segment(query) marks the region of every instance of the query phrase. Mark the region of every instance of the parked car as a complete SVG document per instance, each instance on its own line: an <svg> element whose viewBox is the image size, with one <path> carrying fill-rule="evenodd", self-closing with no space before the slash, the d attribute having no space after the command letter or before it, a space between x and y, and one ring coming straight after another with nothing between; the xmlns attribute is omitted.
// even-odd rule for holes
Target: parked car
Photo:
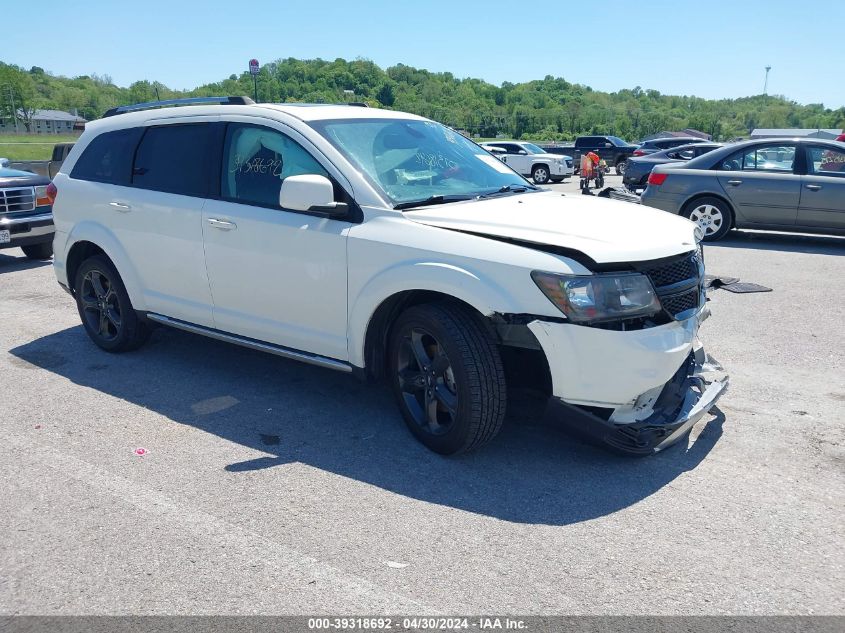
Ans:
<svg viewBox="0 0 845 633"><path fill-rule="evenodd" d="M387 377L410 432L432 450L448 455L475 448L497 435L504 419L508 383L529 377L567 416L613 448L637 454L651 453L677 441L711 408L727 386L728 376L706 356L696 334L707 315L697 228L689 221L647 208L538 189L477 145L438 123L402 112L341 105L253 104L248 98L205 98L211 105L147 110L128 106L88 126L55 179L55 271L58 281L75 299L83 327L94 343L109 352L126 352L144 344L153 325L165 325L366 378Z"/></svg>
<svg viewBox="0 0 845 633"><path fill-rule="evenodd" d="M641 198L643 204L684 216L696 222L704 233L704 240L719 240L733 228L749 228L820 233L845 234L845 143L816 139L768 139L742 142L726 146L679 165L661 165L654 168Z"/></svg>
<svg viewBox="0 0 845 633"><path fill-rule="evenodd" d="M682 163L721 147L722 143L697 143L684 145L642 156L628 158L623 178L623 186L632 191L646 188L648 176L653 168L659 164Z"/></svg>
<svg viewBox="0 0 845 633"><path fill-rule="evenodd" d="M634 157L644 156L668 149L674 148L683 145L706 143L710 142L705 139L696 137L671 137L654 139L645 141L638 146L633 153Z"/></svg>
<svg viewBox="0 0 845 633"><path fill-rule="evenodd" d="M579 170L581 155L591 151L595 152L605 161L607 165L615 169L616 175L624 172L626 160L633 154L637 147L615 136L583 136L576 138L575 145L565 145L557 144L548 146L543 149L550 153L571 155L577 172Z"/></svg>
<svg viewBox="0 0 845 633"><path fill-rule="evenodd" d="M49 259L52 255L52 245L54 230L52 215L52 191L49 179L32 173L0 167L0 249L20 247L29 259Z"/></svg>
<svg viewBox="0 0 845 633"><path fill-rule="evenodd" d="M560 182L574 174L573 162L571 156L559 156L550 154L532 143L519 141L492 141L480 143L481 147L495 154L499 159L521 175L532 178L535 184L545 184L549 182Z"/></svg>
<svg viewBox="0 0 845 633"><path fill-rule="evenodd" d="M51 159L47 161L10 161L8 167L22 171L27 171L52 179L59 170L74 144L69 142L63 142L55 145L53 149Z"/></svg>

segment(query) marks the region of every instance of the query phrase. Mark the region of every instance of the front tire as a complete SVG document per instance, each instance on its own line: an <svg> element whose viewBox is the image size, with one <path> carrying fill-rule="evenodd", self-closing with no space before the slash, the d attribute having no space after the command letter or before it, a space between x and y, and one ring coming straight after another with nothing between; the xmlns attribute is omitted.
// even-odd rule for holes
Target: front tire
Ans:
<svg viewBox="0 0 845 633"><path fill-rule="evenodd" d="M503 365L495 342L477 315L457 304L443 302L413 306L401 314L391 329L389 349L390 378L395 396L406 424L417 439L432 451L446 455L457 454L478 448L492 439L500 430L505 416L506 402L506 389Z"/></svg>
<svg viewBox="0 0 845 633"><path fill-rule="evenodd" d="M35 260L45 260L51 258L53 254L52 242L44 242L40 243L23 246L21 248L27 258Z"/></svg>
<svg viewBox="0 0 845 633"><path fill-rule="evenodd" d="M732 209L723 200L713 197L703 197L691 201L684 206L680 214L696 223L702 229L704 241L715 241L723 238L731 230L733 219Z"/></svg>
<svg viewBox="0 0 845 633"><path fill-rule="evenodd" d="M615 174L620 175L624 176L625 172L625 161L620 161L616 163L615 168Z"/></svg>
<svg viewBox="0 0 845 633"><path fill-rule="evenodd" d="M99 254L83 261L76 275L74 288L78 311L85 330L94 343L106 351L116 353L130 351L136 349L145 343L151 333L148 325L140 320L132 305L124 285L117 271L109 259Z"/></svg>
<svg viewBox="0 0 845 633"><path fill-rule="evenodd" d="M543 185L549 182L550 178L550 173L548 167L544 165L536 165L532 170L532 178L534 183L538 185Z"/></svg>

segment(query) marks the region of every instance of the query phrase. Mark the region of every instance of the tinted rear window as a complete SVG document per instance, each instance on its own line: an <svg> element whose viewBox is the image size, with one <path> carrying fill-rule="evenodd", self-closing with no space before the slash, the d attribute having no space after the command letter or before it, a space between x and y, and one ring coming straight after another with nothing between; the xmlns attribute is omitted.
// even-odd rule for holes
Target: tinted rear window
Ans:
<svg viewBox="0 0 845 633"><path fill-rule="evenodd" d="M132 173L132 185L142 188L191 196L205 196L208 192L212 129L210 124L201 123L197 124L173 125L148 128L138 148Z"/></svg>
<svg viewBox="0 0 845 633"><path fill-rule="evenodd" d="M131 128L102 134L89 143L75 165L70 175L71 178L122 185L128 185L130 181L132 161L137 143L143 131L143 128Z"/></svg>

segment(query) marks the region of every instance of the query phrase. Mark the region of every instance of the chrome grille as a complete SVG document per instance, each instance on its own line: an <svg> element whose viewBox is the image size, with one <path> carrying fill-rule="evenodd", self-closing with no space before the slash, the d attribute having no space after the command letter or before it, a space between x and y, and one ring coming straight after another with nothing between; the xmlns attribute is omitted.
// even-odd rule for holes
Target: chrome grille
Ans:
<svg viewBox="0 0 845 633"><path fill-rule="evenodd" d="M35 193L33 187L22 187L20 188L0 188L0 214L33 211L36 205Z"/></svg>

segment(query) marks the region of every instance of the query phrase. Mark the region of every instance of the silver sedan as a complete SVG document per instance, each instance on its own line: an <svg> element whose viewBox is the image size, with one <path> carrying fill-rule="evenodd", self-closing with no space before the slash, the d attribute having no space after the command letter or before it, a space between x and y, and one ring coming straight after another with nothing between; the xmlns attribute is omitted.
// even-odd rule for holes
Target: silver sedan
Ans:
<svg viewBox="0 0 845 633"><path fill-rule="evenodd" d="M705 240L712 241L723 237L733 228L747 228L845 235L845 143L818 139L768 139L737 143L718 149L680 165L663 165L655 167L648 179L648 185L641 198L641 203L689 218L701 227Z"/></svg>

